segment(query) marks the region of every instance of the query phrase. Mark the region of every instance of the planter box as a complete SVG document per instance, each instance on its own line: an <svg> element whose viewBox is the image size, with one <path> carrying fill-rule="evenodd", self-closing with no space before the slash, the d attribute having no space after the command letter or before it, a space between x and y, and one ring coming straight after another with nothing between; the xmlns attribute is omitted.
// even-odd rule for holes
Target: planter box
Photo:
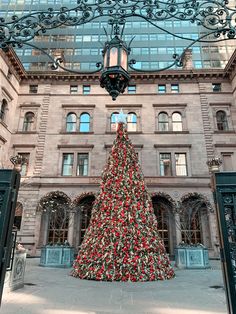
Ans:
<svg viewBox="0 0 236 314"><path fill-rule="evenodd" d="M14 258L12 268L12 270L6 272L4 287L5 290L12 291L23 287L24 285L25 266L26 264L26 252L20 252L16 251L14 254Z"/></svg>
<svg viewBox="0 0 236 314"><path fill-rule="evenodd" d="M40 266L49 267L63 267L61 268L71 267L73 263L74 259L74 253L75 251L73 247L67 246L43 246L41 250L40 265L39 263Z"/></svg>
<svg viewBox="0 0 236 314"><path fill-rule="evenodd" d="M210 267L209 260L208 249L204 247L199 246L197 247L177 247L175 250L175 258L176 266L179 268L183 268L192 269L201 268L205 269Z"/></svg>

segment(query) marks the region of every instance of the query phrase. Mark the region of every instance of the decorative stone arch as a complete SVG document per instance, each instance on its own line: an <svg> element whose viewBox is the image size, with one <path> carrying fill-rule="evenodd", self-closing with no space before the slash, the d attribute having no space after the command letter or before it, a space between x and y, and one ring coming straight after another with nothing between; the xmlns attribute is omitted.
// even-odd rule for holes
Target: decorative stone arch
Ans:
<svg viewBox="0 0 236 314"><path fill-rule="evenodd" d="M77 196L76 196L72 202L73 206L75 206L80 203L83 199L89 196L94 196L95 200L96 198L96 193L92 192L85 192L81 194Z"/></svg>
<svg viewBox="0 0 236 314"><path fill-rule="evenodd" d="M40 229L39 244L40 246L45 245L50 242L51 243L62 242L69 241L70 230L71 226L71 199L67 194L62 191L56 190L58 191L52 191L46 194L40 199L37 207L37 211L41 217Z"/></svg>
<svg viewBox="0 0 236 314"><path fill-rule="evenodd" d="M171 197L170 195L163 192L155 192L150 195L151 197L153 207L156 218L157 218L158 228L159 233L163 240L167 251L170 255L174 255L174 247L176 244L175 220L175 218L173 214L173 210L175 206L175 202Z"/></svg>
<svg viewBox="0 0 236 314"><path fill-rule="evenodd" d="M205 195L195 192L191 193L187 193L180 198L179 205L181 207L185 209L183 210L188 210L188 206L191 210L192 215L191 220L192 227L191 225L192 233L192 242L195 243L199 242L203 244L208 248L212 246L212 233L210 230L210 224L209 217L211 213L214 213L214 209L211 203ZM182 240L184 240L183 237L182 235Z"/></svg>
<svg viewBox="0 0 236 314"><path fill-rule="evenodd" d="M76 197L73 201L74 217L74 231L73 242L75 246L75 247L79 247L81 244L83 240L87 227L88 227L91 216L93 204L96 198L96 194L93 192L84 192Z"/></svg>
<svg viewBox="0 0 236 314"><path fill-rule="evenodd" d="M195 199L193 198L198 199L202 202L202 203L204 207L204 203L207 211L213 213L214 211L214 209L211 203L205 195L195 192L191 193L188 193L184 195L180 198L180 202L182 203L189 200L190 199Z"/></svg>

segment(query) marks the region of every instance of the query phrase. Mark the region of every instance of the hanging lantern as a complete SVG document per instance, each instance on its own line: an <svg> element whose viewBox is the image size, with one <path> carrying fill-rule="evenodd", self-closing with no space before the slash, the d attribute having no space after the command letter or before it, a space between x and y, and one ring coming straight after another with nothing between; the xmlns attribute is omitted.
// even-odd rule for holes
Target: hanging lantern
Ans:
<svg viewBox="0 0 236 314"><path fill-rule="evenodd" d="M102 72L100 80L100 86L106 89L111 96L113 100L117 100L116 99L119 94L124 92L129 83L130 77L129 73L127 72L128 66L128 61L129 49L124 41L122 41L117 35L110 40L112 41L106 42L105 47L103 51L104 65L104 69Z"/></svg>

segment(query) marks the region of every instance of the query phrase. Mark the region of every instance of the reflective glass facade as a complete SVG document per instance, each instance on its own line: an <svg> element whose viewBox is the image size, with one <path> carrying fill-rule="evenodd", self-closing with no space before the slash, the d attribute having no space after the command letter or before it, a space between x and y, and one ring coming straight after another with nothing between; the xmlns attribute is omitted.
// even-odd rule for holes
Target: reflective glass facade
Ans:
<svg viewBox="0 0 236 314"><path fill-rule="evenodd" d="M175 53L181 54L183 50L190 42L188 39L195 39L201 34L201 30L196 25L192 24L188 21L167 21L159 22L158 26L180 36L184 36L186 40L181 39L163 31L155 27L144 20L131 18L127 20L124 32L124 39L127 43L135 36L131 46L131 57L137 61L135 67L145 70L150 69L166 67L173 62L172 55ZM53 55L57 56L62 50L64 57L66 66L73 69L88 70L95 70L97 61L102 61L101 51L104 43L107 39L104 29L105 28L109 35L111 30L104 19L100 18L90 23L74 27L63 27L49 31L42 36L38 36L34 40L37 46ZM197 44L192 48L193 52L193 63L195 68L217 68L224 67L234 50L234 41L223 42L208 44L205 43ZM70 8L76 7L76 0L12 0L8 1L4 0L0 0L0 13L2 17L8 18L15 14L19 16L31 12L41 10L47 10L48 7L59 8L64 5ZM51 63L47 56L40 51L26 45L21 48L17 48L16 51L24 66L28 70L45 70L50 69Z"/></svg>

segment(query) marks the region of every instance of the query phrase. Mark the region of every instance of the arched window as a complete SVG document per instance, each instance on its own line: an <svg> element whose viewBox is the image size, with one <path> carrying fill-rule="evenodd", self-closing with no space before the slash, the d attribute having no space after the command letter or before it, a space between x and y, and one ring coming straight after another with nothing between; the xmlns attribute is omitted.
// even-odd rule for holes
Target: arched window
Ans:
<svg viewBox="0 0 236 314"><path fill-rule="evenodd" d="M206 227L208 223L208 217L207 213L210 205L210 203L200 195L196 193L192 193L192 195L184 198L180 205L181 210L179 213L181 228L182 241L189 244L191 243L195 244L199 243L206 244L203 241L203 228L206 234L208 227Z"/></svg>
<svg viewBox="0 0 236 314"><path fill-rule="evenodd" d="M182 117L180 113L176 112L172 114L172 127L173 131L182 131Z"/></svg>
<svg viewBox="0 0 236 314"><path fill-rule="evenodd" d="M173 222L169 213L170 213L172 206L171 202L163 196L156 195L152 197L152 203L154 211L155 217L156 215L158 230L159 234L164 242L165 248L168 253L172 253L171 250L171 244L170 242L172 241L171 237L170 232L172 228L171 225Z"/></svg>
<svg viewBox="0 0 236 314"><path fill-rule="evenodd" d="M89 132L90 130L90 115L87 113L82 113L80 116L80 132Z"/></svg>
<svg viewBox="0 0 236 314"><path fill-rule="evenodd" d="M226 112L222 110L216 112L217 129L221 131L226 130L228 130L228 125Z"/></svg>
<svg viewBox="0 0 236 314"><path fill-rule="evenodd" d="M69 113L66 118L66 132L76 132L76 127L77 117L75 113Z"/></svg>
<svg viewBox="0 0 236 314"><path fill-rule="evenodd" d="M44 239L43 242L52 244L61 243L65 243L65 241L68 241L68 236L70 213L70 200L67 195L60 191L56 191L49 193L41 199L39 203L39 207L41 210L43 215L42 218L42 222L41 226L43 233L42 235Z"/></svg>
<svg viewBox="0 0 236 314"><path fill-rule="evenodd" d="M23 205L19 202L17 202L16 207L14 221L13 225L15 229L16 228L18 230L22 229L21 228L22 217L23 211Z"/></svg>
<svg viewBox="0 0 236 314"><path fill-rule="evenodd" d="M158 130L161 131L168 131L169 129L169 124L168 117L167 113L163 112L161 112L160 114L159 112L158 119Z"/></svg>
<svg viewBox="0 0 236 314"><path fill-rule="evenodd" d="M132 132L136 132L137 130L137 117L135 113L131 112L129 114L128 112L127 125L127 130Z"/></svg>
<svg viewBox="0 0 236 314"><path fill-rule="evenodd" d="M95 196L91 194L92 195L87 195L75 202L75 207L76 205L78 215L76 220L75 218L75 222L78 227L77 230L80 231L76 233L76 246L80 246L84 238L85 233L87 228L88 228L91 216L93 204L95 200Z"/></svg>
<svg viewBox="0 0 236 314"><path fill-rule="evenodd" d="M25 114L23 126L23 131L32 131L33 129L34 122L35 118L35 116L33 112L28 112Z"/></svg>
<svg viewBox="0 0 236 314"><path fill-rule="evenodd" d="M3 122L4 121L6 117L7 105L7 101L4 99L3 98L0 110L0 118Z"/></svg>
<svg viewBox="0 0 236 314"><path fill-rule="evenodd" d="M117 117L119 114L118 112L114 112L111 114L110 127L111 127L111 131L116 131L117 127Z"/></svg>

